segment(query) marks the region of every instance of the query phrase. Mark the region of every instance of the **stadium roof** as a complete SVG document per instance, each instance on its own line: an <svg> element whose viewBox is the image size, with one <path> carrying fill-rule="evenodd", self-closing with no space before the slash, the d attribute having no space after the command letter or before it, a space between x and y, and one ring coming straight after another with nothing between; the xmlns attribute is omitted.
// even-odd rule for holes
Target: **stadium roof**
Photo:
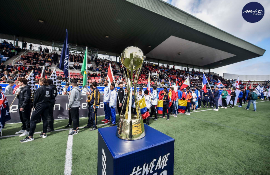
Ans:
<svg viewBox="0 0 270 175"><path fill-rule="evenodd" d="M178 65L186 65L204 68L215 68L264 55L265 50L221 30L202 21L191 15L160 0L58 0L29 0L25 1L17 0L9 0L1 4L0 33L11 35L15 35L20 38L31 38L39 40L48 41L63 42L65 37L65 29L67 28L69 32L69 43L84 46L88 46L96 48L103 51L119 54L128 46L132 45L141 48L149 61L156 60L160 60L160 62Z"/></svg>

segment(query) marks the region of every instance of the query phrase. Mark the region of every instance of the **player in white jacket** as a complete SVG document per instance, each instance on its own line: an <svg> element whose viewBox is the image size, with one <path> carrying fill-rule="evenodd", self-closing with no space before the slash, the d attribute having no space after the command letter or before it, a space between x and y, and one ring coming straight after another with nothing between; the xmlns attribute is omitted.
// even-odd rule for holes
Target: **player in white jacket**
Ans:
<svg viewBox="0 0 270 175"><path fill-rule="evenodd" d="M151 95L150 97L149 92L150 91L146 90L144 92L145 101L148 113L151 107ZM151 117L147 117L144 122L148 125L149 125L149 118Z"/></svg>
<svg viewBox="0 0 270 175"><path fill-rule="evenodd" d="M150 117L152 117L152 115L156 115L155 116L154 120L157 120L157 108L158 98L157 89L156 91L157 87L155 85L153 88L153 91L151 95L151 110Z"/></svg>
<svg viewBox="0 0 270 175"><path fill-rule="evenodd" d="M111 126L115 126L116 124L116 115L117 99L117 92L115 90L115 85L112 83L110 87L110 97L109 104L110 110L111 122L112 122Z"/></svg>

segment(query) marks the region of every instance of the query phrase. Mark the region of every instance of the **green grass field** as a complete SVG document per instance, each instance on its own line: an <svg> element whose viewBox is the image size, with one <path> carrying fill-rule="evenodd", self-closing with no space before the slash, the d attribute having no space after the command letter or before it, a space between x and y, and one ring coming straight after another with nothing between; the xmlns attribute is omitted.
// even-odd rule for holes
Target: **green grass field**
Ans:
<svg viewBox="0 0 270 175"><path fill-rule="evenodd" d="M244 110L245 105L241 108L236 107L233 109L221 109L217 112L210 110L198 112L193 112L190 116L184 115L178 115L177 119L171 116L170 121L160 118L156 121L151 120L150 126L174 138L175 140L175 165L174 174L189 174L187 175L199 174L270 174L270 102L257 102L257 112L252 111L253 107L248 111ZM10 137L0 139L0 174L6 175L21 174L29 175L48 174L64 174L65 159L68 135L69 130L65 130L49 133L46 139L39 138L37 133L34 136L36 141L25 143L19 143L20 137ZM95 175L97 172L97 131L89 131L89 129L81 129L79 134L73 136L72 165L72 174L82 174ZM3 136L12 135L20 129L21 124L7 124L3 132ZM62 129L67 124L67 120L59 120L55 122L55 129ZM87 121L85 118L80 120L80 126L85 126ZM42 123L37 126L36 131L42 131ZM99 120L104 119L99 116Z"/></svg>

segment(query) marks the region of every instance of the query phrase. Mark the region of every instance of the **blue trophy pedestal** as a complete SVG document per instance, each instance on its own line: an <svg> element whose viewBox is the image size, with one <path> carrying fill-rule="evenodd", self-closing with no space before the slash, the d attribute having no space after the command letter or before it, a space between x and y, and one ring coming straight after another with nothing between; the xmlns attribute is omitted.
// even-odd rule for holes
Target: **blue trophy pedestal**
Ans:
<svg viewBox="0 0 270 175"><path fill-rule="evenodd" d="M117 130L117 126L113 127L104 128L98 129L98 175L164 175L172 175L174 166L174 139L146 125L145 126L145 130L146 136L140 140L130 141L119 139L116 135Z"/></svg>

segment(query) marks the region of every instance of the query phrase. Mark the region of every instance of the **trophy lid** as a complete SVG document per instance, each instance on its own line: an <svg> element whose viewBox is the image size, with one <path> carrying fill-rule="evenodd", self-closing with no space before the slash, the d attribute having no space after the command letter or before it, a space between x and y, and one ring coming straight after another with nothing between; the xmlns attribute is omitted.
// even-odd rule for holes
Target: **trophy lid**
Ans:
<svg viewBox="0 0 270 175"><path fill-rule="evenodd" d="M144 56L142 50L137 47L131 46L126 48L125 49L121 55L121 61L125 68L127 69L131 69L133 65L133 70L137 70L138 69L142 66L144 58ZM133 59L133 63L132 65L132 61Z"/></svg>

